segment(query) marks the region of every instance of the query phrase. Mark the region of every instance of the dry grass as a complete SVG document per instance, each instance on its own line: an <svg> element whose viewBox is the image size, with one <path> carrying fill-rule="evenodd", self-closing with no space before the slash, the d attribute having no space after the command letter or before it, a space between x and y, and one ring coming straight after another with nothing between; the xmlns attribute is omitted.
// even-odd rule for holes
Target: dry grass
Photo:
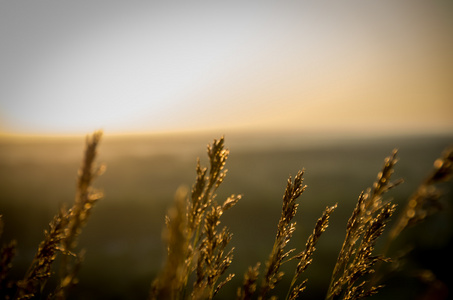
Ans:
<svg viewBox="0 0 453 300"><path fill-rule="evenodd" d="M399 217L393 228L391 229L389 237L389 243L397 237L405 229L421 222L429 216L434 214L442 209L442 205L440 200L442 193L437 184L451 179L453 172L453 148L449 148L442 153L441 157L436 160L433 165L433 169L429 175L425 179L410 198L405 207L401 212Z"/></svg>
<svg viewBox="0 0 453 300"><path fill-rule="evenodd" d="M151 284L149 299L213 299L223 287L230 285L234 274L229 274L228 269L232 262L234 247L230 246L232 235L227 227L221 227L221 216L240 200L242 196L232 195L219 203L216 192L226 177L225 165L229 154L223 137L208 146L209 167L202 167L199 159L196 168L196 178L191 190L181 186L176 192L174 204L169 208L162 236L167 248L167 255L161 271ZM441 193L436 184L450 179L453 172L453 152L450 148L435 162L433 171L409 199L389 233L386 245L379 255L376 251L376 241L384 234L386 226L397 206L383 196L391 189L400 184L403 180L391 180L397 160L395 151L387 158L372 187L360 193L355 207L346 225L346 234L331 276L330 284L326 289L326 299L359 299L372 295L384 286L380 283L381 276L376 271L383 272L380 263L391 261L386 255L390 244L408 227L421 222L439 210ZM103 133L96 132L87 139L83 162L78 175L75 202L70 209L61 208L49 225L28 270L21 280L13 281L8 278L14 256L16 246L14 241L5 244L1 250L0 271L0 287L7 299L66 299L77 282L77 275L85 253L78 249L78 239L95 203L104 196L92 187L94 179L101 174L104 168L95 166L97 148ZM293 179L289 177L282 199L282 209L273 246L266 262L256 264L245 271L242 286L237 288L237 299L276 299L275 288L285 275L281 268L283 264L294 264L294 269L287 291L286 299L299 299L308 284L308 279L303 276L304 272L312 262L318 241L329 224L329 219L336 208L337 204L326 208L316 223L302 250L286 249L296 229L295 217L298 209L298 201L307 187L303 183L304 171L299 171ZM56 277L56 286L48 287L49 278ZM0 233L4 229L0 218ZM264 264L264 271L259 270Z"/></svg>
<svg viewBox="0 0 453 300"><path fill-rule="evenodd" d="M233 248L228 250L228 245L233 235L225 227L219 230L220 220L223 213L237 203L241 196L232 195L219 205L216 199L216 191L226 176L225 163L229 153L224 147L224 139L222 138L210 145L207 150L210 162L210 168L202 168L198 159L196 171L196 181L192 189L190 196L181 189L177 193L174 207L170 209L167 219L167 227L163 233L168 246L168 254L165 267L160 276L153 282L150 299L179 299L187 297L194 299L211 299L234 275L230 274L219 283L218 282L231 263L233 256Z"/></svg>
<svg viewBox="0 0 453 300"><path fill-rule="evenodd" d="M373 266L379 261L386 261L385 256L372 256L377 237L382 235L385 225L395 210L396 206L389 201L383 200L382 195L403 181L399 180L392 182L390 181L394 166L397 161L396 156L397 152L393 151L392 155L386 159L382 170L378 175L377 179L373 185L373 188L361 193L356 206L351 216L348 221L346 229L346 235L335 266L326 299L336 299L340 298L347 299L355 299L364 297L372 294L376 292L379 286L366 287L365 281L355 284L365 276L374 272Z"/></svg>
<svg viewBox="0 0 453 300"><path fill-rule="evenodd" d="M104 196L92 187L93 180L101 173L104 168L95 166L95 160L98 146L103 132L95 132L91 137L87 137L83 162L78 174L77 189L74 205L68 211L63 207L50 223L44 234L44 239L40 244L33 260L23 279L15 283L8 283L10 289L15 291L6 298L21 299L41 298L56 299L65 299L69 289L77 283L77 273L83 258L83 251L75 253L77 246L77 239L88 218L94 204ZM58 283L48 295L42 295L49 279L55 272L54 263L59 253L61 256ZM2 268L2 278L5 278L12 260L14 243L2 249L2 261L7 268Z"/></svg>

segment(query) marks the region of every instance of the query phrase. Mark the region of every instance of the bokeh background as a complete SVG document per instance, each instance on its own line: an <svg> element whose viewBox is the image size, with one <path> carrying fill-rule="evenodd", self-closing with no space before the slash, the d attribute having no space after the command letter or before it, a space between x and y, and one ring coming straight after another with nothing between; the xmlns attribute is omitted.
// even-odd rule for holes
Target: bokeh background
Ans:
<svg viewBox="0 0 453 300"><path fill-rule="evenodd" d="M104 190L106 196L96 207L81 237L80 246L87 249L86 260L81 270L79 286L72 295L74 299L144 299L164 257L165 248L160 239L165 214L179 185L191 186L195 179L196 157L207 166L206 145L224 134L231 153L227 163L228 175L217 196L222 199L233 193L244 195L239 204L224 216L224 222L234 234L235 255L231 270L237 275L218 298L230 300L248 266L265 261L271 250L287 177L305 167L307 191L302 195L293 245L300 250L326 205L338 204L307 273L309 280L304 297L315 300L323 297L344 236L346 223L360 192L372 184L387 155L396 147L401 158L394 178L404 177L405 183L389 195L401 207L430 170L434 161L453 140L453 6L452 1L382 1L329 3L317 1L286 3L273 1L219 2L96 1L56 2L3 1L0 6L0 209L5 225L1 243L14 239L18 240L18 253L14 262L13 276L20 278L28 267L48 223L61 204L73 202L76 177L84 146L84 135L100 128L105 132L99 151L99 161L107 164L107 172L96 181L96 186ZM406 270L386 279L387 288L377 298L418 299L432 286L420 279L420 271L429 269L451 294L452 276L444 267L451 264L452 237L451 182L443 185L445 210L403 235L393 251L412 245L414 249L408 257ZM282 291L290 284L284 280L281 284Z"/></svg>

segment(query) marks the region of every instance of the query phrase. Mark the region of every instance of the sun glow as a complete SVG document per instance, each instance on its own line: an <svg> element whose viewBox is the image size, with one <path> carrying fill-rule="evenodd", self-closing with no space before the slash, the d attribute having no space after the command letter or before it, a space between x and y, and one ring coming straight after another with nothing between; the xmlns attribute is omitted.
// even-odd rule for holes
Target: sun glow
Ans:
<svg viewBox="0 0 453 300"><path fill-rule="evenodd" d="M83 5L71 4L52 7L60 12L53 14L39 4L28 10L15 3L0 12L2 19L15 30L0 33L7 46L1 74L5 86L0 91L0 132L35 134L87 133L99 127L114 133L219 128L361 128L365 130L399 126L405 130L453 130L452 71L453 34L445 28L453 28L452 20L448 17L453 8L419 3L411 8L369 4L352 9L345 4L328 7L322 4L262 5L258 7L250 4L159 5L125 6L118 3L106 10L101 6L95 7L87 13ZM32 28L21 27L13 17L18 14L24 14L37 25Z"/></svg>

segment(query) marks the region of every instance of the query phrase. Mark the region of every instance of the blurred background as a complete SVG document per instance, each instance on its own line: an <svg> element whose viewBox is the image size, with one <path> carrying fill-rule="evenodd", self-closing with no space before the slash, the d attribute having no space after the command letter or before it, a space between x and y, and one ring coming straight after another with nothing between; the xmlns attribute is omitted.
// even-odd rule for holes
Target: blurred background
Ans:
<svg viewBox="0 0 453 300"><path fill-rule="evenodd" d="M359 4L354 1L330 4L309 1L282 4L274 1L185 2L131 1L80 1L72 3L14 1L1 3L0 18L1 55L0 126L1 132L13 134L83 134L102 127L110 134L117 133L244 128L355 131L370 133L452 131L453 34L452 2L448 1L373 1Z"/></svg>
<svg viewBox="0 0 453 300"><path fill-rule="evenodd" d="M452 1L385 1L329 3L310 1L291 3L265 1L193 2L121 1L35 2L15 1L0 3L0 195L0 209L5 225L1 243L14 239L18 240L18 253L14 263L14 277L23 276L43 236L43 231L61 204L73 202L76 177L84 146L84 135L100 128L105 132L99 151L99 161L107 164L107 172L97 180L96 186L104 190L106 196L96 207L81 237L80 246L88 250L74 299L144 299L164 257L165 249L160 237L165 215L178 186L194 184L197 156L207 166L206 145L224 134L231 154L226 166L229 172L218 196L220 200L234 193L244 195L239 204L224 216L224 224L231 228L235 255L231 270L237 275L219 298L230 299L248 266L265 261L271 250L287 178L305 167L307 191L302 195L293 246L301 249L326 205L340 204L305 276L310 279L304 297L315 300L323 297L345 233L345 227L360 192L372 184L386 157L397 147L401 158L394 177L407 181L389 194L401 207L432 167L434 161L453 140L453 6ZM407 271L388 278L380 297L397 296L401 299L414 299L431 288L416 275L428 269L451 290L452 276L442 267L451 262L452 227L450 183L443 185L445 210L402 237L399 246L415 245L408 259ZM290 284L284 280L281 284L282 291Z"/></svg>

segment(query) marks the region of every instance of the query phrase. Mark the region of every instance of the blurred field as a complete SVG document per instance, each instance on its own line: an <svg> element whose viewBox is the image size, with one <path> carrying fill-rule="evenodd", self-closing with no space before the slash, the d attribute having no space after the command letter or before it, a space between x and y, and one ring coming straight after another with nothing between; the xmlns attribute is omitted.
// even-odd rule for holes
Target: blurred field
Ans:
<svg viewBox="0 0 453 300"><path fill-rule="evenodd" d="M224 216L223 224L229 227L234 235L231 243L235 248L234 260L230 271L237 275L219 297L229 299L239 285L248 266L265 261L271 249L280 212L282 195L289 175L295 175L299 169L306 168L305 179L308 189L302 196L297 217L298 228L293 239L294 247L302 248L316 221L326 206L338 203L339 207L332 216L330 225L318 244L313 263L305 275L309 278L307 291L303 293L306 299L318 299L324 296L337 255L344 237L346 223L361 190L372 184L386 157L394 148L398 148L400 158L394 178L402 177L406 182L390 193L397 203L403 203L430 170L433 162L447 145L453 145L453 136L421 136L377 138L344 138L308 136L293 134L236 134L226 135L226 146L231 150L227 163L228 175L217 196L222 200L231 194L243 194L241 202ZM124 137L105 136L100 146L99 161L107 165L107 172L96 181L96 186L103 189L106 196L96 207L81 237L80 245L87 250L86 260L80 272L80 283L74 294L74 299L146 299L151 282L161 266L165 250L160 238L166 210L172 202L174 193L180 185L191 186L195 178L196 157L200 157L203 165L207 164L206 145L219 136L211 134L174 134ZM46 139L28 138L2 138L0 142L0 212L3 216L5 227L2 242L17 239L19 252L14 262L15 277L22 276L31 260L50 220L63 203L72 203L74 197L76 173L81 160L84 143L83 138ZM448 254L452 249L452 183L444 185L449 192L444 199L448 209L412 232L410 230L400 241L401 245L410 243L419 247L411 255L411 268L431 268L445 283L452 284L451 272L446 272L442 266L453 263ZM416 279L404 280L396 276L393 286L390 281L387 292L398 293L398 299L413 299L417 290L413 288ZM387 295L384 289L380 295L383 299ZM280 284L284 291L287 281Z"/></svg>

